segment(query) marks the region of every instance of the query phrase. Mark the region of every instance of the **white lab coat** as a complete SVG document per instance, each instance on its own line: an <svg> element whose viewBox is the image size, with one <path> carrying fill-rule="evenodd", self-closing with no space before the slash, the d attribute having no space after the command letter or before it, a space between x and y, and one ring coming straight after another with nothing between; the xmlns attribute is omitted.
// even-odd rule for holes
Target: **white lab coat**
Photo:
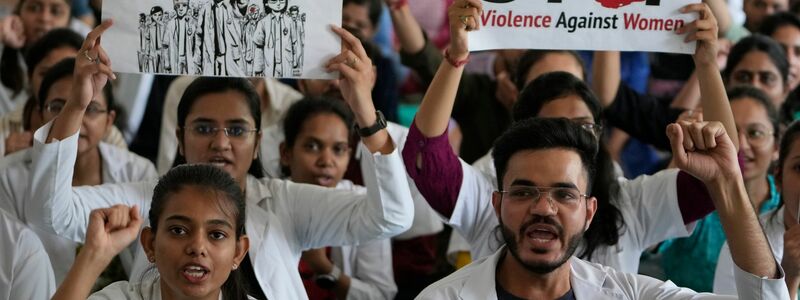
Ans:
<svg viewBox="0 0 800 300"><path fill-rule="evenodd" d="M414 222L411 229L393 238L400 240L407 240L418 237L435 234L441 232L444 228L442 221L438 214L432 209L413 183L412 179L408 177L410 188L414 202ZM281 124L276 124L264 130L263 129L261 148L261 160L267 175L274 178L279 178L283 176L280 167L280 153L279 146L285 139L284 132ZM402 151L408 135L408 128L389 121L386 128L399 151ZM360 151L356 152L355 156L358 160L366 149L360 144ZM361 163L362 170L365 168L363 159Z"/></svg>
<svg viewBox="0 0 800 300"><path fill-rule="evenodd" d="M52 269L47 254L35 233L29 229L8 213L0 210L0 260L0 299L5 300L28 299L49 299L55 291L56 287Z"/></svg>
<svg viewBox="0 0 800 300"><path fill-rule="evenodd" d="M160 132L158 157L157 160L157 168L160 174L164 174L172 167L178 148L178 141L176 137L177 117L177 111L180 100L186 89L197 77L183 76L172 82L167 92L163 109L162 124ZM302 98L304 96L292 88L272 78L264 78L266 89L270 99L270 108L262 108L262 129L264 133L262 135L262 149L266 146L273 144L277 148L280 141L275 141L267 138L267 134L265 129L280 121L290 106ZM273 176L270 172L266 173L273 178L280 178L281 176Z"/></svg>
<svg viewBox="0 0 800 300"><path fill-rule="evenodd" d="M246 185L247 209L246 231L250 239L250 258L260 286L269 299L308 299L297 268L302 250L330 246L350 245L380 239L385 239L405 231L410 227L413 219L413 204L401 159L397 150L388 155L374 154L364 156L367 168L363 170L367 193L338 190L274 179L258 179L248 175ZM31 201L26 202L27 219L39 222L42 227L75 241L84 241L91 210L119 204L138 205L142 216L147 216L156 180L151 181L72 188L70 184L77 146L77 134L63 140L45 144L45 140L52 124L49 123L35 133L33 171L31 175ZM142 278L136 271L145 269L135 265L131 279ZM144 262L142 255L138 255L135 263ZM27 207L42 207L37 212Z"/></svg>
<svg viewBox="0 0 800 300"><path fill-rule="evenodd" d="M393 274L391 243L390 239L383 239L360 244L356 246L350 245L331 248L331 261L345 274L351 277L350 287L346 299L354 300L393 299L397 292L397 288ZM347 180L343 180L337 185L336 189L365 192L363 187L358 186Z"/></svg>
<svg viewBox="0 0 800 300"><path fill-rule="evenodd" d="M601 246L596 248L591 261L605 265L627 273L638 273L640 255L645 249L667 239L689 236L694 226L684 226L677 199L677 178L678 170L664 170L652 176L641 176L632 181L619 177L620 189L614 201L621 213L625 224L617 245L611 246ZM490 255L501 246L492 231L499 225L492 206L491 197L493 191L497 190L496 180L488 175L461 161L464 176L454 211L448 223L466 239L471 246L471 253L473 260ZM578 253L583 249L579 247Z"/></svg>
<svg viewBox="0 0 800 300"><path fill-rule="evenodd" d="M27 149L0 160L0 203L0 208L26 223L25 214L23 210L24 204L28 200L29 182L32 166L32 149ZM151 162L127 150L101 142L98 146L102 162L102 179L104 183L136 182L144 180L155 179L157 175L154 167ZM41 240L50 259L58 286L63 281L74 261L78 244L74 241L59 236L35 226L30 226ZM120 257L124 268L129 276L133 263L132 256L133 252L126 250Z"/></svg>
<svg viewBox="0 0 800 300"><path fill-rule="evenodd" d="M732 295L736 295L737 289L734 278L734 263L732 259L728 243L726 241L721 248L714 277L713 292L719 294ZM783 237L785 232L784 217L784 206L779 210L765 213L760 216L760 220L775 259L779 262L782 260L784 245Z"/></svg>
<svg viewBox="0 0 800 300"><path fill-rule="evenodd" d="M142 281L134 283L124 281L116 282L93 294L87 300L115 300L119 299L136 300L162 300L160 278L156 271L148 274ZM221 293L219 299L223 300ZM248 299L256 299L249 296Z"/></svg>
<svg viewBox="0 0 800 300"><path fill-rule="evenodd" d="M707 294L699 294L689 289L676 287L672 282L665 282L646 276L620 272L609 267L584 261L573 256L568 262L571 268L570 283L576 299L580 300L589 299L598 300L609 299L646 299L651 300L664 299L737 299L736 297ZM435 299L486 300L497 299L496 288L496 276L497 265L505 251L504 247L492 255L476 261L428 287L416 299L420 300ZM788 299L788 292L784 283L782 269L780 279L763 279L742 270L736 267L736 281L738 286L743 287L739 299L757 300L762 299Z"/></svg>

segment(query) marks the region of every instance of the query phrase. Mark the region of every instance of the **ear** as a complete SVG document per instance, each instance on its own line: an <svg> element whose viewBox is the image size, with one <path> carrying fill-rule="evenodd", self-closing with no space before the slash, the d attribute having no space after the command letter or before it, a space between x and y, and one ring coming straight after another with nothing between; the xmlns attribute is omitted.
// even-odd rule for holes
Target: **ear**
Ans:
<svg viewBox="0 0 800 300"><path fill-rule="evenodd" d="M253 156L253 160L256 160L258 157L260 150L261 140L262 136L262 132L259 130L256 134L256 139L255 143Z"/></svg>
<svg viewBox="0 0 800 300"><path fill-rule="evenodd" d="M114 123L116 119L116 111L114 110L112 110L108 112L106 128L107 133L108 132L114 124Z"/></svg>
<svg viewBox="0 0 800 300"><path fill-rule="evenodd" d="M292 158L292 154L290 150L286 145L285 142L281 142L279 146L280 151L280 162L281 166L286 167L288 167Z"/></svg>
<svg viewBox="0 0 800 300"><path fill-rule="evenodd" d="M583 230L588 230L595 214L597 210L598 203L596 202L598 201L595 197L591 197L586 200L586 226Z"/></svg>
<svg viewBox="0 0 800 300"><path fill-rule="evenodd" d="M234 259L234 261L237 265L241 265L242 260L243 261L249 250L250 243L249 238L247 235L242 235L237 241L236 251Z"/></svg>
<svg viewBox="0 0 800 300"><path fill-rule="evenodd" d="M176 137L178 141L178 150L179 154L185 157L183 141L183 132L181 128L176 128L175 133Z"/></svg>
<svg viewBox="0 0 800 300"><path fill-rule="evenodd" d="M155 235L152 231L152 228L148 226L143 229L140 235L140 242L144 250L147 257L154 257L155 253L154 243Z"/></svg>
<svg viewBox="0 0 800 300"><path fill-rule="evenodd" d="M492 204L495 211L496 216L499 218L501 212L502 200L502 193L496 191L492 193Z"/></svg>
<svg viewBox="0 0 800 300"><path fill-rule="evenodd" d="M305 95L307 91L306 84L305 86L306 81L304 80L298 80L298 90L301 94Z"/></svg>

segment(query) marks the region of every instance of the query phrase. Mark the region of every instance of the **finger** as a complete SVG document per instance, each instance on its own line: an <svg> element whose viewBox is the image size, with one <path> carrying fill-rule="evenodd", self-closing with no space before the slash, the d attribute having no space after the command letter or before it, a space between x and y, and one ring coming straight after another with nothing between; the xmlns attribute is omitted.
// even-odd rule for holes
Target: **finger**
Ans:
<svg viewBox="0 0 800 300"><path fill-rule="evenodd" d="M78 74L76 76L83 79L87 79L92 76L102 74L107 76L112 79L116 79L116 75L114 74L112 69L108 66L103 64L90 64L79 68Z"/></svg>
<svg viewBox="0 0 800 300"><path fill-rule="evenodd" d="M83 45L82 49L89 50L93 48L98 42L103 33L109 28L113 25L113 21L109 19L104 21L89 33L86 38Z"/></svg>
<svg viewBox="0 0 800 300"><path fill-rule="evenodd" d="M703 132L704 124L696 122L689 127L689 132L695 148L699 150L708 150L707 146L703 137Z"/></svg>
<svg viewBox="0 0 800 300"><path fill-rule="evenodd" d="M330 67L331 71L338 71L341 75L341 77L347 80L352 81L356 81L356 79L359 74L359 72L349 66L345 64L341 63L342 64L335 64Z"/></svg>
<svg viewBox="0 0 800 300"><path fill-rule="evenodd" d="M482 1L478 0L465 0L465 4L466 4L477 9L481 12L483 11L483 5Z"/></svg>
<svg viewBox="0 0 800 300"><path fill-rule="evenodd" d="M347 43L349 49L353 51L357 56L363 60L368 60L368 57L364 48L360 40L348 31L340 27L336 26L332 26L333 30Z"/></svg>
<svg viewBox="0 0 800 300"><path fill-rule="evenodd" d="M673 157L676 163L680 167L688 165L688 156L684 147L684 139L683 130L680 125L676 124L670 124L667 128L667 133L670 143L672 149Z"/></svg>
<svg viewBox="0 0 800 300"><path fill-rule="evenodd" d="M143 220L141 216L140 217L139 209L138 205L134 205L134 206L130 208L129 213L130 222L127 227L137 230L142 226Z"/></svg>
<svg viewBox="0 0 800 300"><path fill-rule="evenodd" d="M691 124L691 122L684 121L680 121L682 122L679 122L681 130L682 130L682 138L683 146L686 151L693 151L695 150L695 146L693 142L690 137L690 135L688 131Z"/></svg>
<svg viewBox="0 0 800 300"><path fill-rule="evenodd" d="M702 3L696 3L694 4L690 4L685 6L680 9L680 12L686 14L694 12L697 13L701 13L702 11L701 17L707 18L709 14L705 13L708 12L708 7L706 4Z"/></svg>
<svg viewBox="0 0 800 300"><path fill-rule="evenodd" d="M677 34L681 34L698 31L697 30L698 26L697 24L699 20L695 20L677 29L676 32Z"/></svg>
<svg viewBox="0 0 800 300"><path fill-rule="evenodd" d="M716 136L716 130L717 129L712 126L707 126L703 128L702 129L702 134L705 146L709 149L713 149L717 147Z"/></svg>
<svg viewBox="0 0 800 300"><path fill-rule="evenodd" d="M106 65L111 66L111 61L109 56L102 46L98 47L97 46L95 50L96 50L98 54L97 59L99 59L101 63Z"/></svg>
<svg viewBox="0 0 800 300"><path fill-rule="evenodd" d="M345 63L349 61L357 62L356 55L353 51L349 50L343 50L343 52L332 59L331 59L326 67L328 67L334 64Z"/></svg>

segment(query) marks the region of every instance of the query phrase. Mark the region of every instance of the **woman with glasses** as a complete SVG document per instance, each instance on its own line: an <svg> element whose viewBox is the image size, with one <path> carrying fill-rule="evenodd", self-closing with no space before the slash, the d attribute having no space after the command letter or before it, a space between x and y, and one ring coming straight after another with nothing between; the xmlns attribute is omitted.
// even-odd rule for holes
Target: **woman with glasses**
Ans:
<svg viewBox="0 0 800 300"><path fill-rule="evenodd" d="M775 258L779 261L786 274L786 283L793 300L797 298L797 294L800 287L800 123L796 122L787 129L781 140L779 155L774 171L774 185L780 193L780 199L777 209L761 215L760 219ZM721 248L714 276L713 293L735 295L737 291L734 282L734 273L733 262L727 241Z"/></svg>
<svg viewBox="0 0 800 300"><path fill-rule="evenodd" d="M94 186L113 183L134 182L156 178L157 174L153 165L147 160L125 149L102 142L103 138L113 125L115 112L108 108L113 106L114 100L109 84L91 102L80 121L81 127L77 149L73 149L76 160L72 168L73 176L67 186ZM25 152L19 159L6 158L4 166L0 170L0 200L0 207L21 220L25 220L24 204L27 200L31 188L39 188L29 184L33 166L32 152ZM52 66L41 81L37 106L42 108L41 113L44 122L50 122L63 110L67 100L72 92L72 75L75 68L75 58L68 58ZM52 263L57 284L62 281L73 262L79 245L75 242L39 229L33 226L43 243ZM103 278L106 284L127 278L133 264L132 253L126 252L121 257L122 268L111 270ZM41 206L30 209L42 210Z"/></svg>
<svg viewBox="0 0 800 300"><path fill-rule="evenodd" d="M338 190L275 179L265 179L258 159L261 122L260 97L247 79L221 78L198 78L185 91L178 106L176 135L179 141L179 153L175 163L208 164L222 169L234 179L247 198L248 209L245 227L253 247L240 266L246 278L249 294L259 299L307 299L297 268L302 250L359 243L393 236L403 232L411 226L414 208L401 159L375 111L370 95L374 76L373 68L357 38L338 27L334 31L346 42L342 54L332 59L326 68L342 73L342 90L359 126L371 132L360 139L371 155L364 154L366 190L361 192ZM88 36L76 62L73 91L57 118L35 133L34 169L30 184L36 188L26 206L27 217L59 235L78 241L85 240L87 221L91 210L121 204L130 206L138 205L143 216L150 208L155 180L123 184L107 184L91 187L70 187L81 122L92 101L109 78L115 77L109 66L110 62L99 42L100 35L112 24L107 20ZM141 251L136 254L131 281L137 281L148 267L147 256Z"/></svg>
<svg viewBox="0 0 800 300"><path fill-rule="evenodd" d="M750 199L757 212L761 214L774 210L779 204L780 194L776 187L775 180L770 171L772 164L778 157L778 114L769 96L762 91L752 86L740 86L733 89L728 93L740 142L739 156L745 185ZM671 280L680 286L687 287L700 292L712 292L715 271L721 248L726 239L718 213L714 212L696 223L692 236L668 241L660 246L661 264L667 279Z"/></svg>
<svg viewBox="0 0 800 300"><path fill-rule="evenodd" d="M450 21L452 38L447 61L443 62L418 112L403 152L407 170L426 199L470 243L473 260L490 255L500 246L492 231L499 224L492 207L492 193L497 190L497 173L478 170L460 161L452 152L441 146L447 144L447 123L463 68L461 63L468 57L467 35L463 21L456 19ZM613 163L603 145L596 159L596 175L591 185L593 190L582 192L598 199L597 213L581 241L577 257L612 267L623 272L637 273L642 251L666 239L690 235L686 225L703 217L714 208L701 182L678 170L664 171L653 176L642 176L631 181L617 177ZM523 89L512 113L515 122L533 118L566 118L593 132L601 144L599 123L601 112L599 101L583 81L568 73L555 72L539 76ZM706 18L697 22L700 26L697 51L694 57L700 73L707 75L701 89L709 105L717 108L721 115L732 122L721 79L715 65L717 28L708 7L702 5L691 8L705 11ZM451 16L464 14L463 5L476 5L458 0L451 8ZM505 196L516 194L509 191L500 191ZM533 191L523 191L518 195L529 195Z"/></svg>

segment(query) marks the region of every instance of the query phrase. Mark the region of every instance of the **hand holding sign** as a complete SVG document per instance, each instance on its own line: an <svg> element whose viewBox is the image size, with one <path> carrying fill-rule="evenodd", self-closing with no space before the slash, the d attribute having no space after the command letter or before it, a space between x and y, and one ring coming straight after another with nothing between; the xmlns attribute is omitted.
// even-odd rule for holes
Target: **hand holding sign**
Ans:
<svg viewBox="0 0 800 300"><path fill-rule="evenodd" d="M681 34L688 33L685 39L686 42L692 42L697 41L697 47L694 55L695 65L708 64L716 66L717 62L718 47L718 26L717 21L710 8L707 4L703 3L698 4L691 4L686 6L681 9L681 13L690 13L695 12L699 14L698 19L678 29L676 33Z"/></svg>
<svg viewBox="0 0 800 300"><path fill-rule="evenodd" d="M469 53L468 38L467 32L472 31L480 30L480 17L483 12L483 6L480 0L457 0L448 9L449 22L451 37L449 49L449 53L451 58L457 61L465 60Z"/></svg>

